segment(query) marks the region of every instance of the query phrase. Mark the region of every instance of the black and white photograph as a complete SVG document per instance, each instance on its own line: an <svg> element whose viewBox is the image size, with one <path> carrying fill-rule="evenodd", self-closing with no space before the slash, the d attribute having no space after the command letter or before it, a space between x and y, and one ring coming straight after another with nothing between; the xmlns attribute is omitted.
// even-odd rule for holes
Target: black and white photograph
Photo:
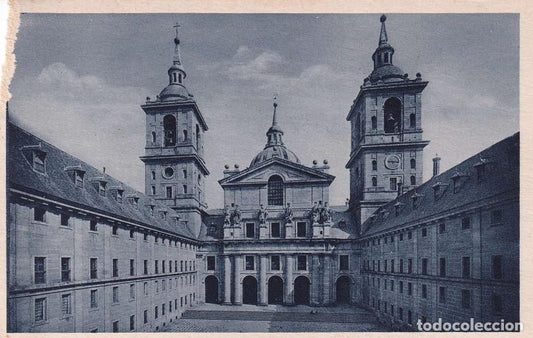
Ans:
<svg viewBox="0 0 533 338"><path fill-rule="evenodd" d="M384 7L369 13L144 13L20 13L14 46L14 69L5 106L6 174L5 257L7 333L220 332L523 332L520 290L520 13L396 13Z"/></svg>

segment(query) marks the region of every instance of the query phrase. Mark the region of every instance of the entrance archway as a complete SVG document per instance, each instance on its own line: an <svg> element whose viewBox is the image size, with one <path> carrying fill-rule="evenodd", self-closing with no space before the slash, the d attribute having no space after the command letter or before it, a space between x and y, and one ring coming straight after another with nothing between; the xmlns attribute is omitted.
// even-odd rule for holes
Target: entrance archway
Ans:
<svg viewBox="0 0 533 338"><path fill-rule="evenodd" d="M283 281L280 277L276 276L272 276L268 281L268 303L271 304L282 304L283 302Z"/></svg>
<svg viewBox="0 0 533 338"><path fill-rule="evenodd" d="M256 305L257 303L257 279L251 276L248 276L243 279L243 303L246 304L252 304Z"/></svg>
<svg viewBox="0 0 533 338"><path fill-rule="evenodd" d="M304 276L300 276L295 279L294 284L294 300L295 304L303 304L308 305L310 301L310 282L308 278Z"/></svg>
<svg viewBox="0 0 533 338"><path fill-rule="evenodd" d="M211 275L212 276L207 276L205 279L205 302L208 303L218 303L218 280L216 277Z"/></svg>
<svg viewBox="0 0 533 338"><path fill-rule="evenodd" d="M350 292L351 282L348 276L342 276L337 279L336 284L336 302L340 304L345 303L349 303L351 298L350 296Z"/></svg>

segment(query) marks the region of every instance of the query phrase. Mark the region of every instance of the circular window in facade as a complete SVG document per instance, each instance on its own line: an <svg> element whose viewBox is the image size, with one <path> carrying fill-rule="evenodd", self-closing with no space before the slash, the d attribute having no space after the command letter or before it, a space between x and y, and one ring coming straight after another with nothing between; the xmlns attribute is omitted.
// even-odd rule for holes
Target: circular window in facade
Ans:
<svg viewBox="0 0 533 338"><path fill-rule="evenodd" d="M164 169L164 174L165 178L171 178L174 174L174 170L170 167L168 167Z"/></svg>

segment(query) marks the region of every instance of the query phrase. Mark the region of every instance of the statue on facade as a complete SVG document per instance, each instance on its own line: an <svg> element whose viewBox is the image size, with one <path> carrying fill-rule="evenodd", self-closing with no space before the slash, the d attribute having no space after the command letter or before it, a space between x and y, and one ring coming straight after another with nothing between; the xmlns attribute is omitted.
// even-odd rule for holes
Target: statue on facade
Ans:
<svg viewBox="0 0 533 338"><path fill-rule="evenodd" d="M313 206L311 210L310 216L311 216L312 223L317 223L319 220L319 214L320 216L319 209L317 203L318 202L314 202Z"/></svg>
<svg viewBox="0 0 533 338"><path fill-rule="evenodd" d="M231 221L230 216L231 218L229 207L227 204L224 209L224 225L230 225Z"/></svg>
<svg viewBox="0 0 533 338"><path fill-rule="evenodd" d="M241 222L241 212L239 208L239 205L236 205L232 215L233 220L233 224L236 225L240 224Z"/></svg>
<svg viewBox="0 0 533 338"><path fill-rule="evenodd" d="M260 209L258 213L258 216L260 224L264 224L266 221L268 214L267 210L265 209L263 204L261 204L260 207Z"/></svg>
<svg viewBox="0 0 533 338"><path fill-rule="evenodd" d="M324 207L321 211L321 221L322 223L331 222L332 219L331 214L331 210L329 207L328 202L325 202Z"/></svg>
<svg viewBox="0 0 533 338"><path fill-rule="evenodd" d="M294 218L293 209L292 211L291 204L289 203L287 203L287 206L285 210L284 219L286 224L288 223L292 223Z"/></svg>

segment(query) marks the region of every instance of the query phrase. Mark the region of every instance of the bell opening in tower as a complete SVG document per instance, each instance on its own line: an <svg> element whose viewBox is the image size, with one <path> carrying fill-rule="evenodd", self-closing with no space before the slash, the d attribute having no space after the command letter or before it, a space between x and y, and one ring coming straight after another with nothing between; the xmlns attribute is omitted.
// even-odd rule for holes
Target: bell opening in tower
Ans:
<svg viewBox="0 0 533 338"><path fill-rule="evenodd" d="M384 129L385 133L399 133L401 130L401 101L394 97L387 100L384 105Z"/></svg>

